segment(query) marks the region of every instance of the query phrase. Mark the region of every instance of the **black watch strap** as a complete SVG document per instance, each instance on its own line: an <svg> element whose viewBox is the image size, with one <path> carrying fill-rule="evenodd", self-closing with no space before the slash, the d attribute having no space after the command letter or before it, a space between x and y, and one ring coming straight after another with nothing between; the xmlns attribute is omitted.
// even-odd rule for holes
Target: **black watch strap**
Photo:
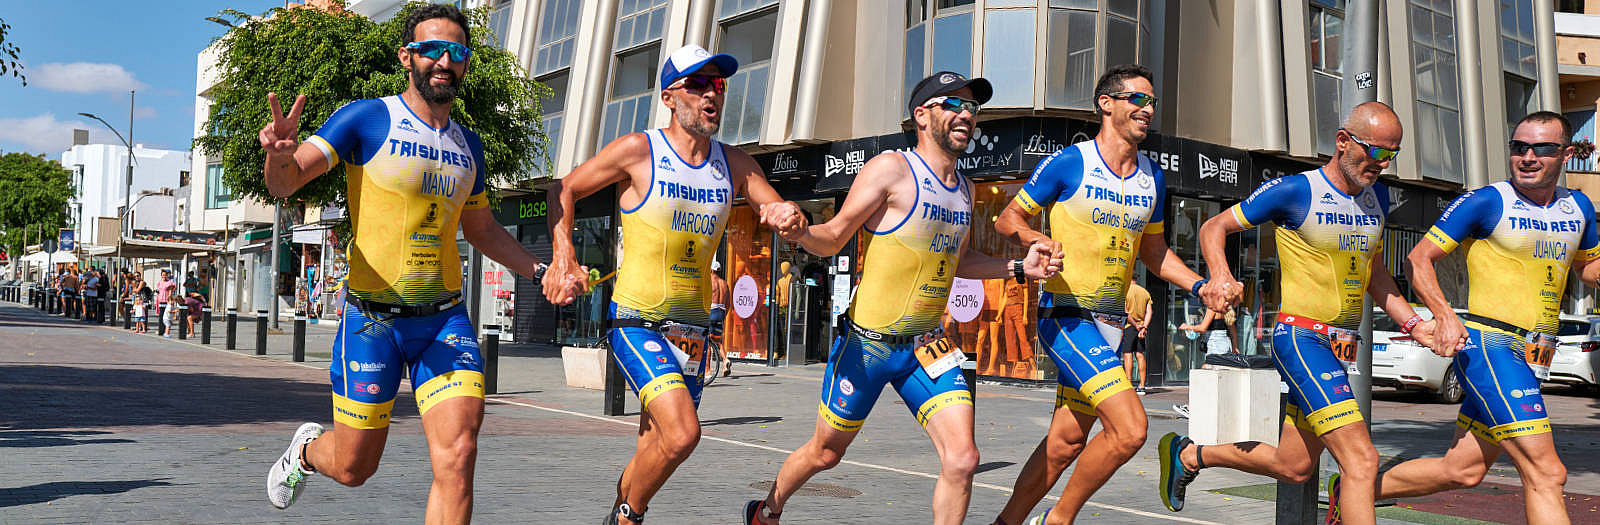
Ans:
<svg viewBox="0 0 1600 525"><path fill-rule="evenodd" d="M538 281L542 281L549 266L547 263L540 262L535 268L533 274L533 279Z"/></svg>
<svg viewBox="0 0 1600 525"><path fill-rule="evenodd" d="M1010 264L1014 278L1017 283L1026 283L1026 276L1024 270L1024 264L1022 259L1012 259Z"/></svg>

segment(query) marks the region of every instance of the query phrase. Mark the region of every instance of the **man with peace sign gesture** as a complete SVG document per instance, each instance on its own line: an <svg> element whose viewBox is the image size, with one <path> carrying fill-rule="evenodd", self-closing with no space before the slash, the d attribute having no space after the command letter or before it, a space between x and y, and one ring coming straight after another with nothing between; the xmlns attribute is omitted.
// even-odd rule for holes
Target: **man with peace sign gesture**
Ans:
<svg viewBox="0 0 1600 525"><path fill-rule="evenodd" d="M484 380L473 326L461 297L461 270L455 240L458 223L464 237L484 254L524 276L539 280L545 265L504 230L487 208L483 145L475 133L450 120L451 107L472 55L467 20L455 7L434 5L419 9L408 17L397 57L409 72L409 86L401 95L353 101L338 110L304 144L296 140L305 97L301 94L285 116L276 94L269 94L273 120L258 134L265 160L266 186L275 197L286 197L342 161L346 164L348 205L353 228L345 309L334 344L331 371L334 429L326 434L318 423L304 423L268 476L269 501L279 509L289 506L304 486L308 473L320 472L347 486L360 485L376 471L386 440L391 411L402 374L409 377L429 445L433 479L426 511L426 523L464 523L470 520L477 437L483 414Z"/></svg>

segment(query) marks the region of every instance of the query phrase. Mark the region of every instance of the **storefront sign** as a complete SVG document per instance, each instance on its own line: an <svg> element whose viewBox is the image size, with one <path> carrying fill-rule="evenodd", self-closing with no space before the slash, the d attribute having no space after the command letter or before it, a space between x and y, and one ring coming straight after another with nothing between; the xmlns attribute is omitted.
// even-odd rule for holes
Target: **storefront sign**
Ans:
<svg viewBox="0 0 1600 525"><path fill-rule="evenodd" d="M957 160L957 168L963 176L972 177L990 174L1013 174L1021 172L1021 154L1023 143L1027 138L1024 132L1025 119L1021 118L1008 119L984 122L975 129L965 151Z"/></svg>
<svg viewBox="0 0 1600 525"><path fill-rule="evenodd" d="M981 281L956 277L952 282L947 303L947 310L953 320L963 323L974 320L982 309L984 298L984 290Z"/></svg>
<svg viewBox="0 0 1600 525"><path fill-rule="evenodd" d="M212 234L196 232L160 231L148 230L137 230L132 230L132 239L142 240L203 245L217 245L219 242L216 235Z"/></svg>
<svg viewBox="0 0 1600 525"><path fill-rule="evenodd" d="M502 225L537 224L544 224L547 218L548 208L545 191L537 191L533 193L506 197L500 200L498 206L492 210L496 218Z"/></svg>
<svg viewBox="0 0 1600 525"><path fill-rule="evenodd" d="M758 287L754 279L749 275L743 275L735 283L732 300L735 313L742 319L747 319L754 313L759 302L758 295Z"/></svg>
<svg viewBox="0 0 1600 525"><path fill-rule="evenodd" d="M1424 232L1436 222L1443 211L1453 201L1457 194L1426 187L1404 185L1393 181L1386 181L1385 185L1389 188L1390 200L1387 225L1417 232Z"/></svg>

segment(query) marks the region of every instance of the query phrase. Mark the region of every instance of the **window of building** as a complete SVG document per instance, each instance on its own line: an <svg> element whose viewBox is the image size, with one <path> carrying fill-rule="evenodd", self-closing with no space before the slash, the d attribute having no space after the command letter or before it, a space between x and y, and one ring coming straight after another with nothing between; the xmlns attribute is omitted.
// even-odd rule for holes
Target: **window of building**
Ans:
<svg viewBox="0 0 1600 525"><path fill-rule="evenodd" d="M1153 57L1149 27L1153 12L1150 2L1138 0L1108 0L1103 7L1096 0L1050 0L1047 24L1046 104L1050 106L1086 109L1092 109L1094 83L1103 70L1112 65L1149 62ZM1102 18L1106 27L1103 33L1097 33L1097 26ZM1097 49L1105 50L1103 55L1097 56ZM1159 68L1152 69L1159 77Z"/></svg>
<svg viewBox="0 0 1600 525"><path fill-rule="evenodd" d="M1309 22L1308 31L1314 100L1316 143L1318 154L1333 155L1335 148L1335 134L1341 120L1342 46L1343 0L1312 0L1309 12Z"/></svg>
<svg viewBox="0 0 1600 525"><path fill-rule="evenodd" d="M219 163L211 163L206 166L206 188L205 207L209 209L224 208L231 202L231 190L223 183L223 165Z"/></svg>
<svg viewBox="0 0 1600 525"><path fill-rule="evenodd" d="M545 132L549 138L548 152L553 157L560 147L562 137L561 129L564 119L564 112L570 74L570 70L564 69L557 73L545 76L537 79L552 90L552 96L542 102L540 110Z"/></svg>
<svg viewBox="0 0 1600 525"><path fill-rule="evenodd" d="M762 122L771 71L770 62L773 52L778 20L777 0L723 0L719 10L719 33L716 47L718 52L727 53L738 59L740 66L738 72L729 79L718 140L730 144L743 144L757 140Z"/></svg>
<svg viewBox="0 0 1600 525"><path fill-rule="evenodd" d="M1499 21L1502 65L1505 73L1506 115L1508 123L1514 123L1533 110L1537 100L1534 88L1538 74L1533 32L1534 14L1532 0L1500 0Z"/></svg>
<svg viewBox="0 0 1600 525"><path fill-rule="evenodd" d="M186 187L190 185L190 172L187 170L180 170L179 175L179 187Z"/></svg>
<svg viewBox="0 0 1600 525"><path fill-rule="evenodd" d="M905 79L907 92L929 73L940 71L949 71L972 76L973 0L907 0L907 17Z"/></svg>
<svg viewBox="0 0 1600 525"><path fill-rule="evenodd" d="M1031 106L1033 101L1035 32L1036 10L1031 8L1014 8L1010 9L989 9L985 11L984 77L991 81L996 90L989 104L996 106ZM990 1L986 5L993 6L1000 2Z"/></svg>
<svg viewBox="0 0 1600 525"><path fill-rule="evenodd" d="M623 0L616 29L616 52L609 100L605 108L599 143L599 148L625 134L642 130L647 126L658 88L657 77L661 62L660 40L664 23L666 0Z"/></svg>
<svg viewBox="0 0 1600 525"><path fill-rule="evenodd" d="M509 0L500 0L490 13L488 25L493 36L492 44L503 48L509 44L509 32L513 3Z"/></svg>
<svg viewBox="0 0 1600 525"><path fill-rule="evenodd" d="M1416 114L1418 145L1422 176L1463 183L1464 175L1459 157L1452 152L1463 151L1460 117L1455 30L1452 18L1453 8L1451 3L1422 0L1410 0L1412 39L1411 49L1416 91Z"/></svg>
<svg viewBox="0 0 1600 525"><path fill-rule="evenodd" d="M549 138L549 150L552 158L559 149L562 141L561 130L567 96L580 10L582 5L581 0L546 0L542 5L536 38L532 73L536 79L552 89L552 96L541 103L541 115L546 134Z"/></svg>

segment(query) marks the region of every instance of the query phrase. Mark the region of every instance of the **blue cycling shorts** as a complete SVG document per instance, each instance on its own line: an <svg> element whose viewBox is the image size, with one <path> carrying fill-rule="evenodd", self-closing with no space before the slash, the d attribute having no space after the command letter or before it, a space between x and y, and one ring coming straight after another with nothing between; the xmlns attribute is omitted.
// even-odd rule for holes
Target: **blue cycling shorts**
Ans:
<svg viewBox="0 0 1600 525"><path fill-rule="evenodd" d="M641 327L610 328L608 335L613 354L629 385L639 397L644 408L664 392L685 387L698 408L702 389L700 378L706 362L702 359L691 364L686 353L656 330ZM686 374L685 366L694 367Z"/></svg>
<svg viewBox="0 0 1600 525"><path fill-rule="evenodd" d="M1357 406L1344 368L1331 351L1329 336L1314 330L1279 322L1274 329L1272 358L1280 376L1289 388L1290 398L1285 407L1285 421L1319 436L1343 426L1364 420Z"/></svg>
<svg viewBox="0 0 1600 525"><path fill-rule="evenodd" d="M1041 343L1058 368L1058 383L1055 407L1069 406L1072 410L1095 417L1098 404L1114 395L1131 389L1132 385L1124 368L1117 348L1121 343L1122 327L1114 323L1077 317L1039 318L1038 331Z"/></svg>
<svg viewBox="0 0 1600 525"><path fill-rule="evenodd" d="M484 397L484 383L480 353L466 305L459 304L442 312L420 317L392 317L381 314L368 314L353 305L345 306L334 344L330 369L335 421L355 428L372 429L387 427L403 371L408 373L418 408L422 414L444 400L459 396Z"/></svg>
<svg viewBox="0 0 1600 525"><path fill-rule="evenodd" d="M932 416L945 408L957 405L972 405L972 396L959 366L946 370L936 378L929 377L914 354L912 344L891 345L867 339L853 332L835 337L826 367L819 411L823 420L836 430L847 432L859 431L886 384L892 384L919 423L925 426Z"/></svg>
<svg viewBox="0 0 1600 525"><path fill-rule="evenodd" d="M1481 328L1477 323L1467 323L1469 341L1454 358L1455 372L1466 392L1456 425L1495 445L1508 438L1552 432L1540 391L1540 382L1529 367L1522 354L1525 341L1517 336L1497 330Z"/></svg>

